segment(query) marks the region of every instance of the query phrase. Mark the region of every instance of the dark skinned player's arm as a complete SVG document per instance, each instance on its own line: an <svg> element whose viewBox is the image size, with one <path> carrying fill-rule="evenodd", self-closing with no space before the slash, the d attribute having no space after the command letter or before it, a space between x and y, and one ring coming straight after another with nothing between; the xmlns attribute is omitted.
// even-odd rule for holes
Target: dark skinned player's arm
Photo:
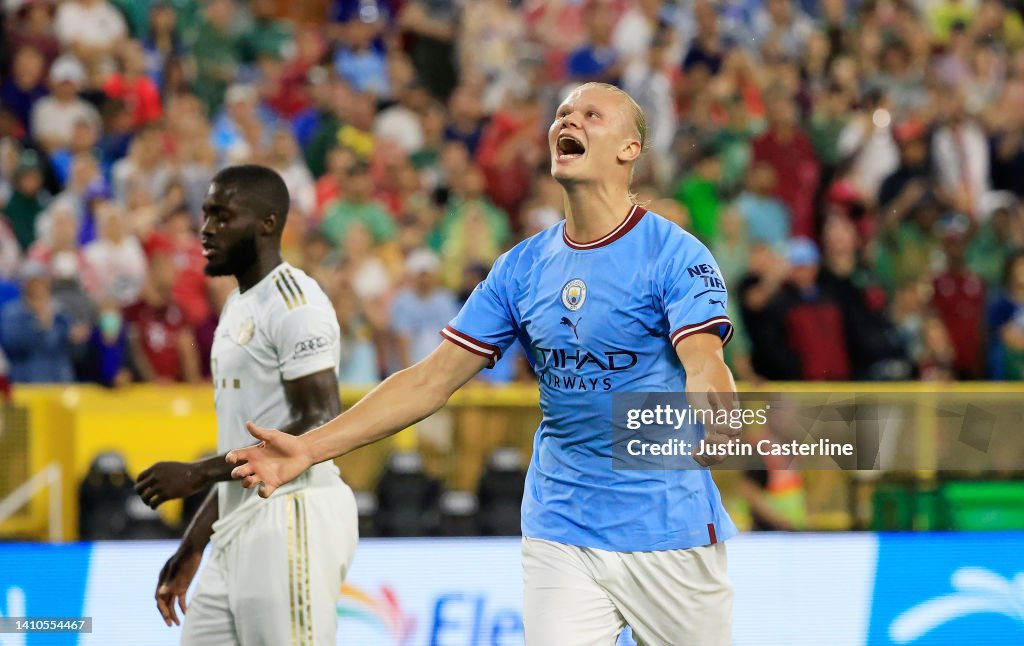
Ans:
<svg viewBox="0 0 1024 646"><path fill-rule="evenodd" d="M192 462L160 462L141 473L135 488L147 505L154 509L167 500L188 497L213 483L231 480L231 472L234 466L226 462L223 454ZM341 405L336 376L333 369L328 369L293 380L282 382L293 421L281 427L280 431L293 435L298 435L322 425L341 413Z"/></svg>

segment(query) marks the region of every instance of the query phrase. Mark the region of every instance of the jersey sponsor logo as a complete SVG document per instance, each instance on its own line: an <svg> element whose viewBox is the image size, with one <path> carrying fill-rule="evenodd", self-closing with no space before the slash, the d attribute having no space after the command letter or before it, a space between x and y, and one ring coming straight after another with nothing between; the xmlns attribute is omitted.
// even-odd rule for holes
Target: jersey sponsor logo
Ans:
<svg viewBox="0 0 1024 646"><path fill-rule="evenodd" d="M322 351L330 345L330 341L325 337L321 336L317 336L302 340L296 343L294 351L294 358L300 358L313 355Z"/></svg>
<svg viewBox="0 0 1024 646"><path fill-rule="evenodd" d="M697 279L703 282L704 290L694 295L694 299L709 293L726 293L726 287L719 271L714 265L708 264L697 264L687 268L687 273L690 278Z"/></svg>
<svg viewBox="0 0 1024 646"><path fill-rule="evenodd" d="M604 371L617 371L628 370L636 365L638 358L635 353L627 350L613 351L595 354L581 349L570 350L554 348L545 348L537 346L536 351L537 360L541 367L566 368L577 370L593 365L593 369Z"/></svg>
<svg viewBox="0 0 1024 646"><path fill-rule="evenodd" d="M578 318L575 323L567 317L563 316L559 324L568 326L573 332L576 338L579 339L577 327L583 317Z"/></svg>
<svg viewBox="0 0 1024 646"><path fill-rule="evenodd" d="M536 360L535 365L540 381L547 386L564 390L577 390L581 391L598 390L609 391L612 386L610 376L604 376L586 377L576 374L556 374L555 370L562 371L570 371L574 373L582 371L604 373L612 373L632 369L638 362L638 355L632 351L624 350L595 353L580 349L548 348L534 346Z"/></svg>
<svg viewBox="0 0 1024 646"><path fill-rule="evenodd" d="M247 345L253 338L255 330L255 324L252 319L248 319L240 326L237 338L237 343L243 346Z"/></svg>
<svg viewBox="0 0 1024 646"><path fill-rule="evenodd" d="M561 294L561 300L564 306L571 311L577 311L584 305L587 295L587 286L583 280L577 278L567 282L563 288Z"/></svg>

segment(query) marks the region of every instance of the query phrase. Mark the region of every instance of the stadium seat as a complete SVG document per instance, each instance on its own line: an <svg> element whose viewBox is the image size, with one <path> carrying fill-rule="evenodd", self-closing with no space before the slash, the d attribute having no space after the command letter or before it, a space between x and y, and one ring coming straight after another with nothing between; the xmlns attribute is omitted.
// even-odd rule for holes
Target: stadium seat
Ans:
<svg viewBox="0 0 1024 646"><path fill-rule="evenodd" d="M378 508L377 496L372 492L364 491L353 491L357 508L360 538L378 536L375 519Z"/></svg>
<svg viewBox="0 0 1024 646"><path fill-rule="evenodd" d="M516 448L497 448L490 454L486 468L479 481L477 496L480 510L479 517L480 530L482 535L514 536L521 535L520 514L526 475L521 454Z"/></svg>
<svg viewBox="0 0 1024 646"><path fill-rule="evenodd" d="M441 485L424 471L422 455L415 452L397 452L391 455L378 484L377 491L378 508L375 517L377 528L381 536L402 537L432 535L436 533L439 523L438 505Z"/></svg>
<svg viewBox="0 0 1024 646"><path fill-rule="evenodd" d="M478 502L475 493L464 491L446 491L440 497L440 535L445 536L475 536L479 534L477 511L478 513Z"/></svg>
<svg viewBox="0 0 1024 646"><path fill-rule="evenodd" d="M157 513L145 506L133 489L133 481L128 472L122 455L115 452L105 452L97 455L79 488L79 535L82 540L108 540L150 538L168 538L175 535L163 522Z"/></svg>

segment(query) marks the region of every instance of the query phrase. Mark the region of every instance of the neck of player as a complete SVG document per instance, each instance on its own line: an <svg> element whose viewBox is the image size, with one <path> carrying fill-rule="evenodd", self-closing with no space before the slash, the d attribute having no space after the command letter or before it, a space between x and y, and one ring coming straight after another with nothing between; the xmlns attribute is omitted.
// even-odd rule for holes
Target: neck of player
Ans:
<svg viewBox="0 0 1024 646"><path fill-rule="evenodd" d="M618 183L612 184L603 183L591 184L573 183L563 185L566 201L566 233L571 240L578 243L586 243L601 239L618 227L629 214L634 205L628 194L627 188Z"/></svg>
<svg viewBox="0 0 1024 646"><path fill-rule="evenodd" d="M259 248L256 261L249 266L246 270L236 275L239 286L239 291L243 293L258 283L283 261L282 260L279 247L269 248Z"/></svg>

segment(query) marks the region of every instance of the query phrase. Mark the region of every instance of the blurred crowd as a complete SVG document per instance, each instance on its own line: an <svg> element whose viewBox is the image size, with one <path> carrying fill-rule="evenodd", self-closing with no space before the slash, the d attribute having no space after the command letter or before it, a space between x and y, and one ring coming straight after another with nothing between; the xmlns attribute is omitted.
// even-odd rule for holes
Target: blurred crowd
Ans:
<svg viewBox="0 0 1024 646"><path fill-rule="evenodd" d="M651 142L635 174L634 190L646 206L693 232L711 248L730 287L730 310L738 331L726 354L739 379L751 380L1022 379L1024 372L1024 0L343 0L297 3L269 0L3 0L0 70L0 342L11 382L202 382L219 310L234 285L231 278L206 279L198 237L203 196L216 170L233 163L262 163L282 174L293 198L283 245L285 258L317 279L334 301L344 340L341 380L366 385L427 355L439 341L438 334L501 252L563 218L561 189L550 179L546 132L558 101L573 84L590 79L615 83L632 94L647 112ZM522 351L512 351L483 378L498 383L531 378Z"/></svg>

